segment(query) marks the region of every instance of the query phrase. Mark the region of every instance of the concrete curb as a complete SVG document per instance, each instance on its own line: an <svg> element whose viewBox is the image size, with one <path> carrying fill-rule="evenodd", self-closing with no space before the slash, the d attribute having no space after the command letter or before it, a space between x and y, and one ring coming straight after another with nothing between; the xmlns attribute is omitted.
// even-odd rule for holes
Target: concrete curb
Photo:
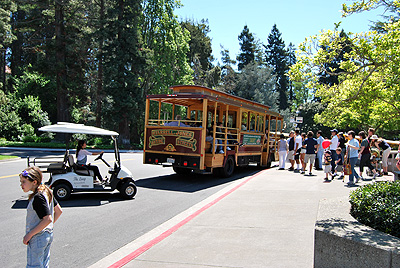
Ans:
<svg viewBox="0 0 400 268"><path fill-rule="evenodd" d="M350 208L350 204L347 197L332 199L324 199L320 201L318 215L315 229L314 252L314 268L347 267L356 267L371 268L375 267L388 268L400 267L400 239L371 228L360 223L349 214Z"/></svg>

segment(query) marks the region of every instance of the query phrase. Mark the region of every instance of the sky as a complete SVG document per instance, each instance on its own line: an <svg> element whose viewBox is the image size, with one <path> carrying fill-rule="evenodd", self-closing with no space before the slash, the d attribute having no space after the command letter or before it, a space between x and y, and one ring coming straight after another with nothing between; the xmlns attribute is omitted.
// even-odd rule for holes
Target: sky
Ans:
<svg viewBox="0 0 400 268"><path fill-rule="evenodd" d="M199 22L203 19L208 19L210 30L209 36L212 40L212 45L213 55L216 59L220 58L221 45L230 51L230 55L232 59L236 59L240 49L238 37L246 24L253 34L265 44L267 43L267 38L274 24L276 24L278 29L281 33L286 46L291 42L297 47L307 37L318 34L322 30L334 29L334 23L341 22L340 28L348 32L359 32L368 31L372 21L382 20L383 9L370 11L352 15L346 18L341 18L341 11L342 3L350 4L354 1L344 0L237 0L181 0L183 7L175 10L175 14L181 19L191 19Z"/></svg>

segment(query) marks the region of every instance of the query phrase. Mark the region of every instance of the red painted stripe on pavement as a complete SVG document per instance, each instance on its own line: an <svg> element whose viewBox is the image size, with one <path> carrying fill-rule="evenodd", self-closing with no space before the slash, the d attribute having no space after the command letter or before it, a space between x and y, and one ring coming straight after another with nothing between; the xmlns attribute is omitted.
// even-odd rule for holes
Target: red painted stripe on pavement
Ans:
<svg viewBox="0 0 400 268"><path fill-rule="evenodd" d="M180 222L163 233L157 237L147 243L138 249L129 254L120 260L116 262L107 268L118 268L122 267L142 254L166 238L200 214L221 200L241 187L255 177L265 172L266 171L262 171L252 176L233 188L227 192L218 197L214 200L198 210Z"/></svg>

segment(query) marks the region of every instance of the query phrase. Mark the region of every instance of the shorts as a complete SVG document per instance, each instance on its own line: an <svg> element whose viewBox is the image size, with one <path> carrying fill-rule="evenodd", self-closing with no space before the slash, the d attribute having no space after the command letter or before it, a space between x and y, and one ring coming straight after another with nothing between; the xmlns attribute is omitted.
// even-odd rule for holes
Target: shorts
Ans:
<svg viewBox="0 0 400 268"><path fill-rule="evenodd" d="M338 172L343 172L343 165L338 165L335 167L335 171Z"/></svg>
<svg viewBox="0 0 400 268"><path fill-rule="evenodd" d="M330 165L324 165L324 173L330 173L331 171L332 166Z"/></svg>
<svg viewBox="0 0 400 268"><path fill-rule="evenodd" d="M306 149L304 148L302 148L300 153L302 154L306 154Z"/></svg>
<svg viewBox="0 0 400 268"><path fill-rule="evenodd" d="M310 164L312 165L314 164L316 155L314 154L305 154L304 163L307 164L310 160Z"/></svg>
<svg viewBox="0 0 400 268"><path fill-rule="evenodd" d="M294 156L294 150L290 151L289 151L287 155L287 159L290 160L294 160L295 159Z"/></svg>
<svg viewBox="0 0 400 268"><path fill-rule="evenodd" d="M300 153L301 149L298 149L295 154L295 160L299 160L300 158Z"/></svg>

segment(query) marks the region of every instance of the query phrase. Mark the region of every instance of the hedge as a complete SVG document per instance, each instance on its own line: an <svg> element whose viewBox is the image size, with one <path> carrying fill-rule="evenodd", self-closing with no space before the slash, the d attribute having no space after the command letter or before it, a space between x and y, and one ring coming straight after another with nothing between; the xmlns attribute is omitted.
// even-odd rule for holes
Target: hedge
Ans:
<svg viewBox="0 0 400 268"><path fill-rule="evenodd" d="M361 223L373 228L400 238L400 182L379 182L376 183L365 185L350 193L350 199L351 207L350 214Z"/></svg>

